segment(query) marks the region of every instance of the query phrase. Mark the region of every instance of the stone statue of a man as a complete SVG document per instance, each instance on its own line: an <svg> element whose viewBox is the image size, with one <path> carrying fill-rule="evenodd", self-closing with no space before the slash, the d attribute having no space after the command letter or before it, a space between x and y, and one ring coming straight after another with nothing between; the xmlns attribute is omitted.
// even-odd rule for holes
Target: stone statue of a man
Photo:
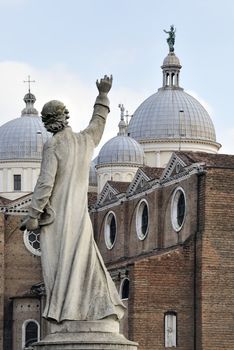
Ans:
<svg viewBox="0 0 234 350"><path fill-rule="evenodd" d="M64 320L98 320L113 315L119 319L123 316L124 308L116 289L105 267L93 237L93 232L87 206L88 177L90 164L94 148L98 145L103 132L107 115L109 111L109 101L107 95L112 85L112 77L105 77L96 83L99 93L96 99L92 118L87 128L79 133L74 133L68 125L69 112L61 101L51 101L45 104L42 110L42 119L47 130L53 133L53 137L44 145L42 158L41 171L33 195L28 219L26 221L26 227L29 231L41 226L41 257L43 274L46 291L46 304L43 315L46 318L60 322Z"/></svg>

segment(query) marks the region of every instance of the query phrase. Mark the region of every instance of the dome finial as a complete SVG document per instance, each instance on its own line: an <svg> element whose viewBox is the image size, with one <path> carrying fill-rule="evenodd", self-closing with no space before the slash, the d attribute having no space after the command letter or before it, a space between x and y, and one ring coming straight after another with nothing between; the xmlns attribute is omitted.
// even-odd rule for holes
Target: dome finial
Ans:
<svg viewBox="0 0 234 350"><path fill-rule="evenodd" d="M28 83L28 91L30 94L30 83L35 83L35 80L30 80L30 75L28 75L28 80L24 81L26 80L22 81L25 83Z"/></svg>
<svg viewBox="0 0 234 350"><path fill-rule="evenodd" d="M28 83L28 92L24 97L24 102L26 103L26 107L22 110L21 115L22 116L34 115L38 116L38 111L34 108L34 104L36 100L35 96L31 93L30 88L30 83L35 82L35 80L30 80L30 75L28 76L28 80L22 82L27 83Z"/></svg>
<svg viewBox="0 0 234 350"><path fill-rule="evenodd" d="M120 115L120 121L118 127L119 125L119 131L118 136L121 135L125 136L126 134L127 136L127 127L126 123L124 119L125 115L124 116L125 108L123 104L119 104L118 107L119 107L121 112Z"/></svg>
<svg viewBox="0 0 234 350"><path fill-rule="evenodd" d="M168 31L164 30L165 33L170 35L169 36L167 39L167 41L169 48L169 52L174 52L175 37L176 29L174 26L175 25L171 25L170 27L170 31Z"/></svg>

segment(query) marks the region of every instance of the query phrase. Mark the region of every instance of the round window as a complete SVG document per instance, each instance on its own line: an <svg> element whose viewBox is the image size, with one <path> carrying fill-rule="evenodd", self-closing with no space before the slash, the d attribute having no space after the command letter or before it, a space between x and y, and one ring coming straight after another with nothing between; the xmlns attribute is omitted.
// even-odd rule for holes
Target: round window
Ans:
<svg viewBox="0 0 234 350"><path fill-rule="evenodd" d="M40 232L38 228L37 230L31 231L25 230L24 233L24 243L27 249L33 254L39 256L41 255L40 242Z"/></svg>
<svg viewBox="0 0 234 350"><path fill-rule="evenodd" d="M149 220L148 209L148 205L146 201L144 200L142 200L139 204L137 209L136 218L136 228L138 237L140 240L144 240L148 232Z"/></svg>
<svg viewBox="0 0 234 350"><path fill-rule="evenodd" d="M186 211L186 200L184 190L180 187L175 190L172 198L171 207L171 219L174 230L178 232L182 227L184 223Z"/></svg>
<svg viewBox="0 0 234 350"><path fill-rule="evenodd" d="M116 222L116 218L114 213L113 212L109 212L106 217L105 224L105 242L108 249L112 249L113 245L114 246L116 239L117 227Z"/></svg>

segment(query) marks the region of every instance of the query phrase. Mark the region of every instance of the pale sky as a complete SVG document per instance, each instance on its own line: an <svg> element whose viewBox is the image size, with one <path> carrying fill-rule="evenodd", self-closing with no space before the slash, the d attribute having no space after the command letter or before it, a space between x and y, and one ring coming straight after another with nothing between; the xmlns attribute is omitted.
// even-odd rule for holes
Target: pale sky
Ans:
<svg viewBox="0 0 234 350"><path fill-rule="evenodd" d="M29 74L36 83L32 84L31 91L36 95L37 101L35 107L40 111L44 103L52 99L59 99L66 103L71 115L70 123L74 130L78 131L87 125L91 115L96 93L95 80L106 74L113 74L114 81L112 90L110 94L111 110L102 144L118 132L119 113L118 104L123 103L131 115L139 105L162 85L162 73L160 67L168 51L164 29L169 30L171 24L175 24L176 30L175 52L182 64L180 84L187 92L198 98L208 111L216 128L217 141L223 145L221 153L234 153L234 121L232 108L234 100L233 87L233 74L234 40L232 36L234 20L234 0L176 0L143 0L0 0L1 19L0 24L1 47L0 64L0 103L1 115L0 124L19 116L24 106L22 99L27 90L27 85L22 83Z"/></svg>

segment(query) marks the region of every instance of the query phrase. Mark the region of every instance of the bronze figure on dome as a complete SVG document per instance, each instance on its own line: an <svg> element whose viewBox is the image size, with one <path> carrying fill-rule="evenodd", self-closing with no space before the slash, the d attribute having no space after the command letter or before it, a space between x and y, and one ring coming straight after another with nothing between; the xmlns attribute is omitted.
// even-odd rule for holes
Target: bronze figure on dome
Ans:
<svg viewBox="0 0 234 350"><path fill-rule="evenodd" d="M170 29L170 31L168 31L164 30L165 33L169 34L169 38L168 36L167 41L169 48L169 52L174 52L175 36L176 29L173 24L172 26L171 24Z"/></svg>

